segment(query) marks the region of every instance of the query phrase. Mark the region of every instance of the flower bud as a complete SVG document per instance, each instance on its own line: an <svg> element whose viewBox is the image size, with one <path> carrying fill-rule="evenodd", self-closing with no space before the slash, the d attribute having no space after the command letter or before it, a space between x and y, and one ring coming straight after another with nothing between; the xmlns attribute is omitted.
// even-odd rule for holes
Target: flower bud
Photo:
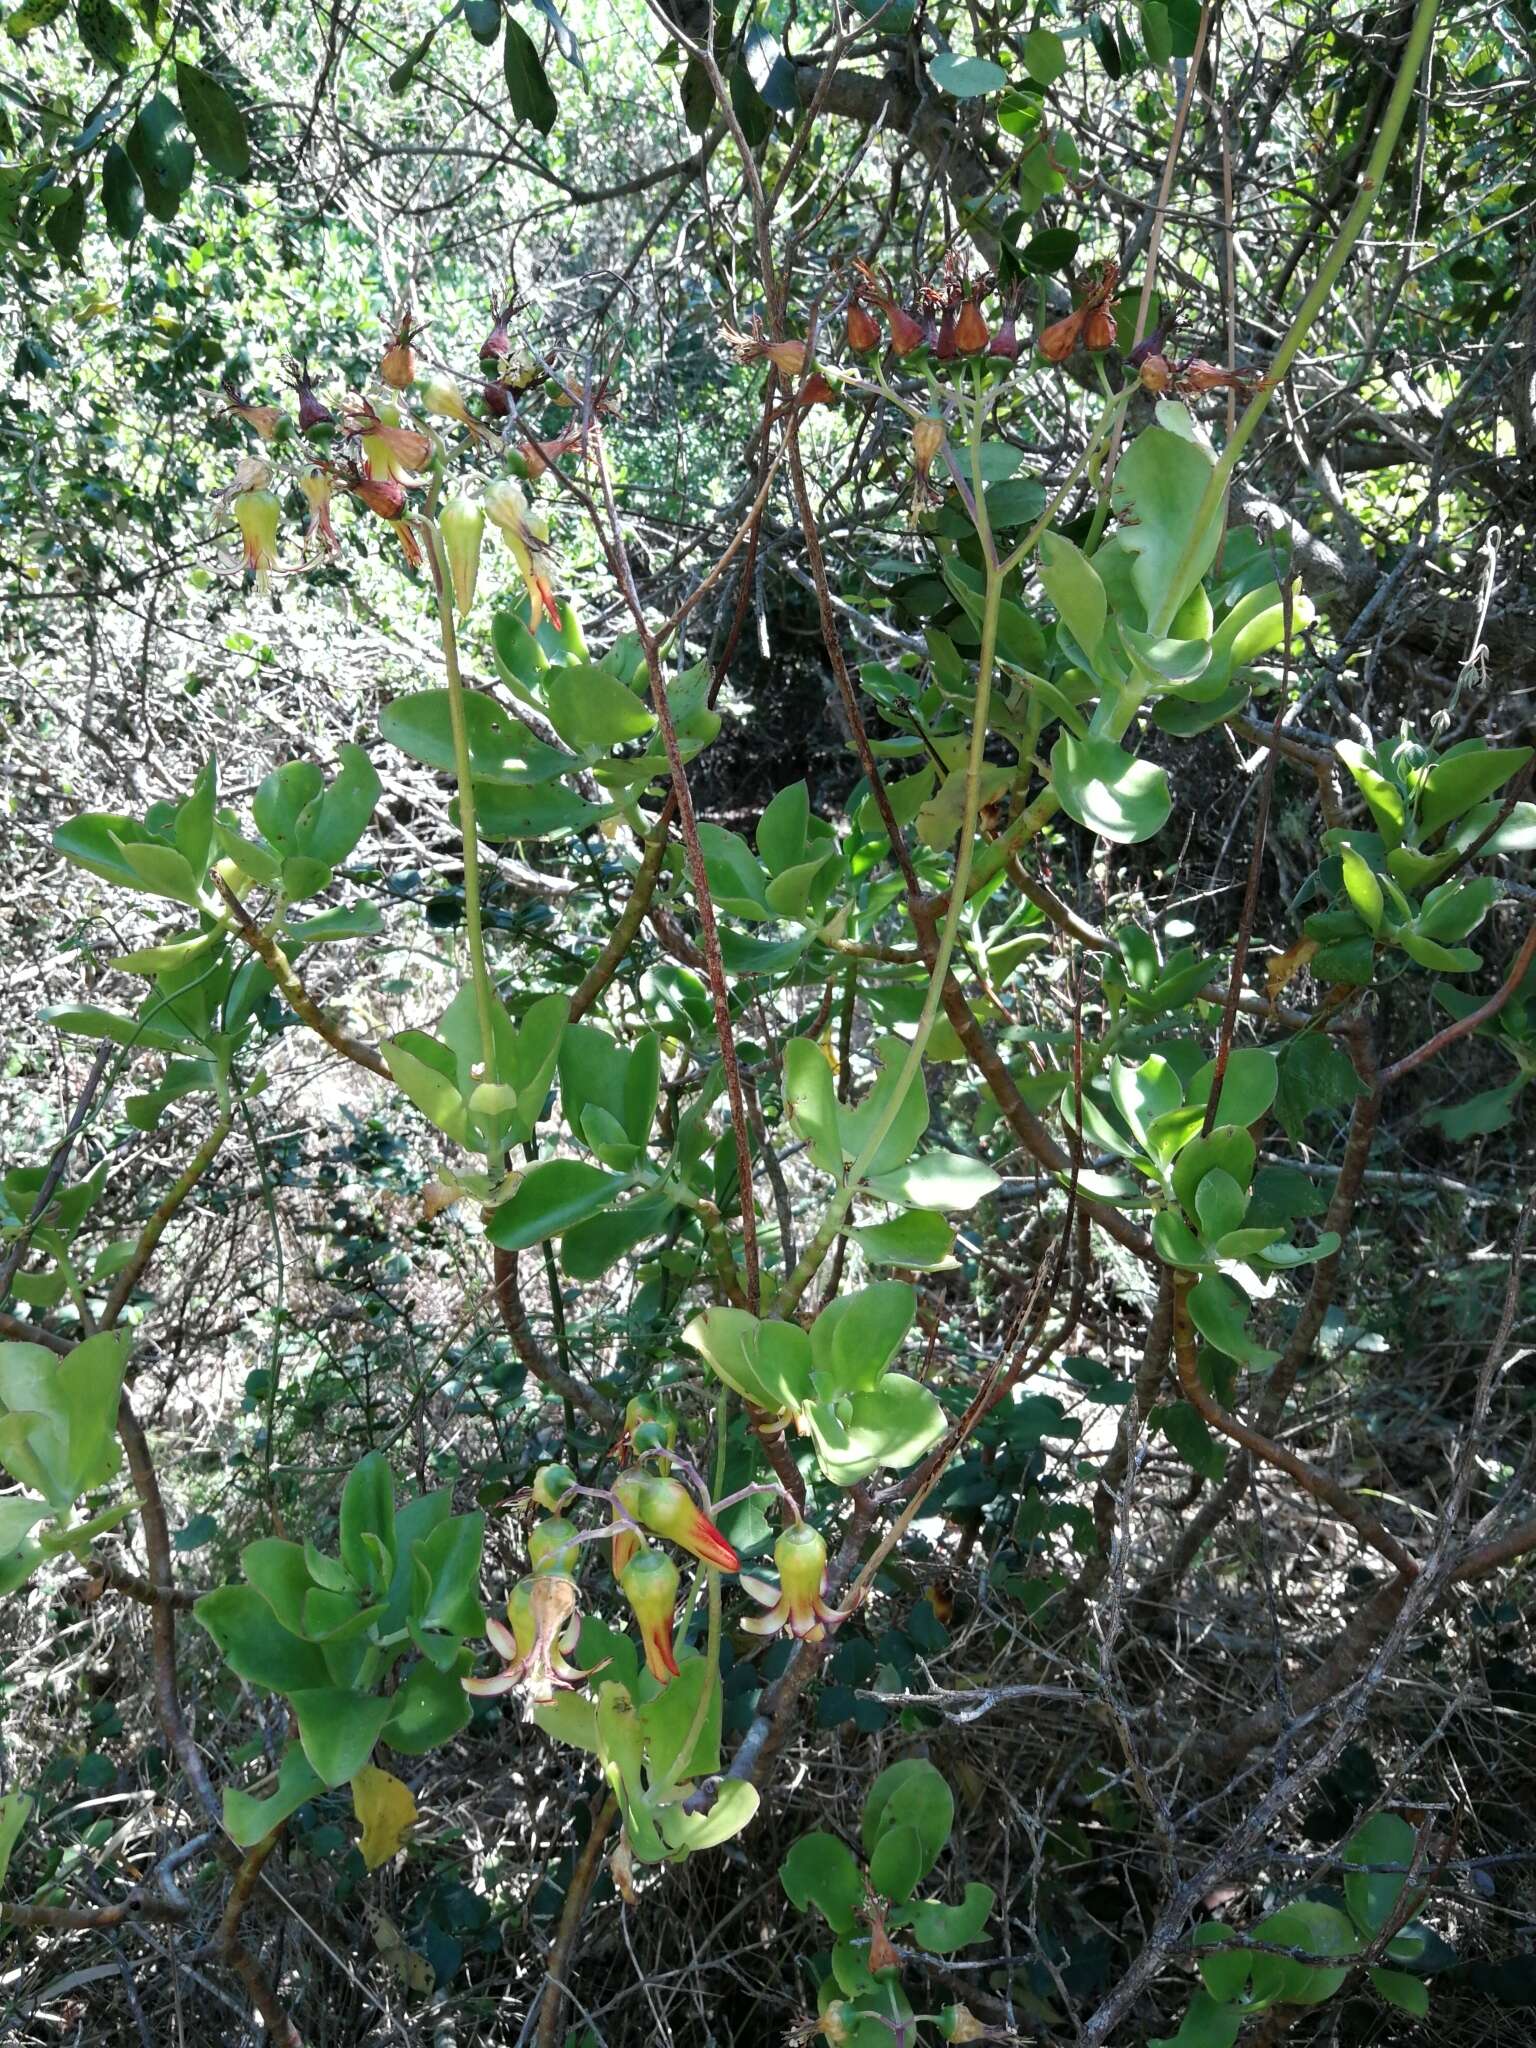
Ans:
<svg viewBox="0 0 1536 2048"><path fill-rule="evenodd" d="M631 1435L631 1445L637 1459L651 1453L664 1453L670 1449L676 1434L675 1425L669 1430L666 1424L648 1420L636 1426Z"/></svg>
<svg viewBox="0 0 1536 2048"><path fill-rule="evenodd" d="M680 1581L678 1569L662 1551L647 1549L632 1559L623 1573L620 1583L640 1626L647 1669L662 1685L679 1674L672 1641L672 1625Z"/></svg>
<svg viewBox="0 0 1536 2048"><path fill-rule="evenodd" d="M658 1425L664 1432L666 1449L676 1444L678 1433L678 1419L664 1399L654 1393L644 1392L631 1397L624 1410L624 1426L626 1434L633 1440L636 1432L645 1424Z"/></svg>
<svg viewBox="0 0 1536 2048"><path fill-rule="evenodd" d="M1019 353L1019 344L1015 314L1010 310L991 340L988 353L992 357L1001 359L1011 363L1017 360Z"/></svg>
<svg viewBox="0 0 1536 2048"><path fill-rule="evenodd" d="M562 1504L577 1484L576 1474L564 1464L552 1464L543 1467L536 1473L531 1490L536 1503L552 1513L558 1513Z"/></svg>
<svg viewBox="0 0 1536 2048"><path fill-rule="evenodd" d="M458 385L451 377L441 373L433 373L426 381L420 396L421 407L427 413L454 420L466 426L472 423Z"/></svg>
<svg viewBox="0 0 1536 2048"><path fill-rule="evenodd" d="M928 415L914 422L911 434L913 456L920 475L926 474L933 461L941 454L946 442L945 422L939 417Z"/></svg>
<svg viewBox="0 0 1536 2048"><path fill-rule="evenodd" d="M307 364L295 363L290 366L292 381L298 400L298 424L300 432L308 436L335 426L334 416L316 394Z"/></svg>
<svg viewBox="0 0 1536 2048"><path fill-rule="evenodd" d="M268 572L277 565L276 539L281 515L279 500L271 491L264 489L242 491L233 501L233 511L242 535L244 567L257 577L258 588L265 589Z"/></svg>
<svg viewBox="0 0 1536 2048"><path fill-rule="evenodd" d="M528 1546L531 1565L535 1578L557 1573L568 1577L573 1576L579 1561L578 1531L572 1523L558 1516L552 1516L535 1525L530 1533Z"/></svg>
<svg viewBox="0 0 1536 2048"><path fill-rule="evenodd" d="M865 306L856 299L850 303L847 313L846 328L848 346L853 352L862 354L871 352L879 346L881 338L879 324Z"/></svg>
<svg viewBox="0 0 1536 2048"><path fill-rule="evenodd" d="M469 614L474 601L485 521L482 507L462 491L450 499L441 512L439 522L457 608L461 617Z"/></svg>
<svg viewBox="0 0 1536 2048"><path fill-rule="evenodd" d="M899 307L892 305L888 312L892 350L899 358L903 358L925 345L928 337L921 322Z"/></svg>
<svg viewBox="0 0 1536 2048"><path fill-rule="evenodd" d="M1117 337L1117 325L1113 314L1106 304L1095 304L1086 309L1083 326L1083 346L1090 351L1097 352L1113 347Z"/></svg>
<svg viewBox="0 0 1536 2048"><path fill-rule="evenodd" d="M942 312L934 345L934 354L938 361L952 361L958 353L955 312L951 306L946 305Z"/></svg>
<svg viewBox="0 0 1536 2048"><path fill-rule="evenodd" d="M508 358L512 350L512 343L507 324L512 310L510 302L505 308L497 309L493 300L491 308L492 329L480 345L479 356L482 363L494 366Z"/></svg>
<svg viewBox="0 0 1536 2048"><path fill-rule="evenodd" d="M961 355L976 355L986 349L990 339L990 332L984 317L974 299L968 295L963 304L955 323L954 338L956 348Z"/></svg>
<svg viewBox="0 0 1536 2048"><path fill-rule="evenodd" d="M803 340L788 339L781 341L769 341L764 344L762 352L785 379L795 379L804 371L806 360L806 347Z"/></svg>

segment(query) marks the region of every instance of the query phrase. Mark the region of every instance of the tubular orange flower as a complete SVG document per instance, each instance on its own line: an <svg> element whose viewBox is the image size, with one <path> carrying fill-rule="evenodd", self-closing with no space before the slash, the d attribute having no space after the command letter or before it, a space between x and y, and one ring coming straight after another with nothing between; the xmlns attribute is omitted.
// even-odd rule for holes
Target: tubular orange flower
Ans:
<svg viewBox="0 0 1536 2048"><path fill-rule="evenodd" d="M348 488L367 508L378 516L392 523L400 522L407 506L405 486L397 480L375 478L369 474L349 479Z"/></svg>
<svg viewBox="0 0 1536 2048"><path fill-rule="evenodd" d="M620 1582L638 1622L648 1671L662 1684L679 1674L672 1641L672 1623L681 1579L676 1566L661 1551L645 1549L627 1565Z"/></svg>
<svg viewBox="0 0 1536 2048"><path fill-rule="evenodd" d="M922 323L909 312L893 304L887 308L893 352L902 359L924 345L928 338Z"/></svg>
<svg viewBox="0 0 1536 2048"><path fill-rule="evenodd" d="M870 353L879 346L881 338L879 324L873 315L857 298L849 304L846 317L846 334L849 348L856 353Z"/></svg>
<svg viewBox="0 0 1536 2048"><path fill-rule="evenodd" d="M531 629L536 632L543 615L558 623L558 606L550 576L550 556L547 521L542 514L534 511L515 479L505 478L488 485L484 497L484 511L501 532L529 592Z"/></svg>
<svg viewBox="0 0 1536 2048"><path fill-rule="evenodd" d="M506 1625L493 1618L487 1622L487 1639L504 1661L504 1670L486 1678L466 1678L461 1681L466 1692L483 1697L502 1695L524 1686L532 1702L549 1701L557 1690L574 1688L603 1665L584 1670L570 1665L565 1654L575 1648L580 1628L575 1581L567 1576L553 1573L519 1581L508 1600Z"/></svg>
<svg viewBox="0 0 1536 2048"><path fill-rule="evenodd" d="M1083 345L1088 351L1098 352L1109 348L1114 344L1117 334L1116 322L1107 305L1095 304L1086 309L1083 327Z"/></svg>
<svg viewBox="0 0 1536 2048"><path fill-rule="evenodd" d="M847 1610L837 1610L826 1604L826 1546L820 1534L808 1524L798 1523L785 1530L776 1541L774 1556L780 1575L779 1587L745 1574L740 1581L746 1591L770 1610L766 1614L746 1619L741 1626L750 1633L773 1636L786 1626L797 1639L820 1641L828 1628L846 1618Z"/></svg>
<svg viewBox="0 0 1536 2048"><path fill-rule="evenodd" d="M417 372L417 362L413 343L420 330L413 321L410 307L406 304L398 315L394 333L380 363L380 378L390 389L405 390L414 382Z"/></svg>
<svg viewBox="0 0 1536 2048"><path fill-rule="evenodd" d="M722 324L721 333L744 365L767 359L787 380L800 376L806 366L807 352L804 340L790 338L780 341L771 340L763 333L761 321L754 316L751 334L745 334L726 324Z"/></svg>
<svg viewBox="0 0 1536 2048"><path fill-rule="evenodd" d="M359 437L364 464L370 477L414 483L415 474L430 462L434 446L429 434L403 425L397 408L390 403L382 411L365 399L355 399L344 414L343 427L348 434Z"/></svg>
<svg viewBox="0 0 1536 2048"><path fill-rule="evenodd" d="M612 1491L626 1512L645 1528L672 1541L702 1561L729 1572L738 1570L739 1557L681 1483L672 1478L631 1471L619 1477Z"/></svg>
<svg viewBox="0 0 1536 2048"><path fill-rule="evenodd" d="M238 417L253 429L263 441L271 441L282 426L284 416L279 408L269 405L251 403L241 393L232 380L226 379L222 387L225 402L221 410L221 415Z"/></svg>

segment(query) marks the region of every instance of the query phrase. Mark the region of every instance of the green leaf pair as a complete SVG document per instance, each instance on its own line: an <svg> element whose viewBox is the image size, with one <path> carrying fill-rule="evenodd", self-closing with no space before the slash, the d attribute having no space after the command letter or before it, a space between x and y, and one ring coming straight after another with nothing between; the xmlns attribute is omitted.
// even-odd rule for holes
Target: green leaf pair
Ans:
<svg viewBox="0 0 1536 2048"><path fill-rule="evenodd" d="M682 1334L723 1382L767 1414L788 1416L813 1440L821 1469L830 1482L844 1488L858 1483L878 1467L901 1470L915 1463L944 1431L944 1410L928 1388L889 1368L909 1332L916 1308L915 1292L908 1283L888 1280L836 1299L823 1310L809 1331L788 1322L761 1321L744 1310L714 1305L695 1317Z"/></svg>

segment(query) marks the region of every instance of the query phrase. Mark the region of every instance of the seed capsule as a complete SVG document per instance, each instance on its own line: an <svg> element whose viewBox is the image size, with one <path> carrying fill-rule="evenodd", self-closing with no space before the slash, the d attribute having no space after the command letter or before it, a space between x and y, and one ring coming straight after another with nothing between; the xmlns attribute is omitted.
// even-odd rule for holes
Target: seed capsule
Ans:
<svg viewBox="0 0 1536 2048"><path fill-rule="evenodd" d="M945 422L940 418L930 415L913 422L911 437L914 460L920 474L925 474L944 448L946 439Z"/></svg>
<svg viewBox="0 0 1536 2048"><path fill-rule="evenodd" d="M1105 350L1114 345L1118 333L1114 316L1106 305L1096 304L1086 310L1083 327L1083 346L1090 351L1097 352Z"/></svg>
<svg viewBox="0 0 1536 2048"><path fill-rule="evenodd" d="M904 310L893 305L889 310L889 319L892 349L899 358L903 358L926 344L928 337L922 323Z"/></svg>
<svg viewBox="0 0 1536 2048"><path fill-rule="evenodd" d="M991 337L986 321L974 299L967 297L955 322L954 337L956 349L963 355L976 355L986 349Z"/></svg>
<svg viewBox="0 0 1536 2048"><path fill-rule="evenodd" d="M880 329L875 317L857 300L853 300L848 307L846 326L848 346L853 352L861 354L872 352L880 343Z"/></svg>

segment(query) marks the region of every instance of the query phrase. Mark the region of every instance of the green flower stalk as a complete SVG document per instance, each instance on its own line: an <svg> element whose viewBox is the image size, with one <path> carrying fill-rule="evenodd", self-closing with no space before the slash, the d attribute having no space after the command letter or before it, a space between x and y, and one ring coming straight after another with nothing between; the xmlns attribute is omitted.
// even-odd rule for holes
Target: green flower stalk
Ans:
<svg viewBox="0 0 1536 2048"><path fill-rule="evenodd" d="M619 1582L639 1625L647 1669L663 1686L679 1673L673 1647L672 1628L680 1581L677 1566L660 1550L644 1549L630 1561Z"/></svg>

